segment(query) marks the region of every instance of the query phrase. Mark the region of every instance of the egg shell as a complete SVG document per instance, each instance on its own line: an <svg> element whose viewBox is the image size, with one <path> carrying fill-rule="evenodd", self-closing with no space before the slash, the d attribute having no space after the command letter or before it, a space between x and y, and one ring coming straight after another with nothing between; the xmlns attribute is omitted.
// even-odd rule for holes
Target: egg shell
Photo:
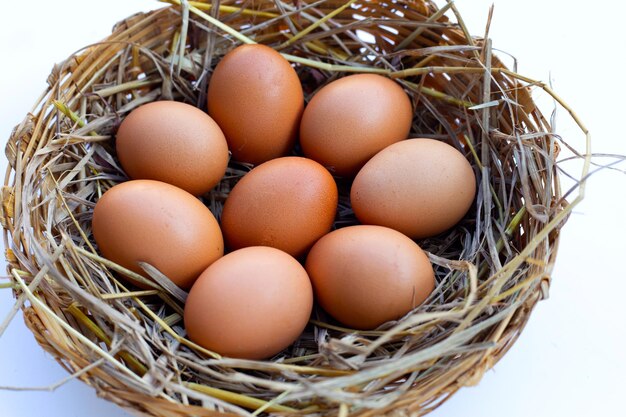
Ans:
<svg viewBox="0 0 626 417"><path fill-rule="evenodd" d="M116 134L116 151L121 165L131 179L149 179L163 181L181 188L195 195L201 195L211 190L221 179L225 173L229 157L228 147L224 135L216 122L203 111L191 105L173 101L159 101L142 105L134 110L123 120Z"/></svg>
<svg viewBox="0 0 626 417"><path fill-rule="evenodd" d="M93 212L92 231L100 251L104 257L146 277L138 262L146 262L155 267L183 289L188 289L203 270L223 255L224 248L222 235L217 221L211 212L195 197L186 191L169 184L152 180L134 180L119 184L106 191L98 201Z"/></svg>
<svg viewBox="0 0 626 417"><path fill-rule="evenodd" d="M266 162L254 168L239 181L231 191L224 205L221 217L221 225L228 249L237 249L249 246L268 246L280 249L296 257L303 254L322 236L330 230L335 217L338 201L338 193L337 186L329 172L316 162L302 157L283 157Z"/></svg>
<svg viewBox="0 0 626 417"><path fill-rule="evenodd" d="M267 247L248 247L225 255L204 271L190 291L184 310L184 321L186 330L190 339L201 346L225 356L250 359L262 359L271 357L292 344L304 330L312 311L313 299L311 284L305 270L294 258L279 250Z"/></svg>
<svg viewBox="0 0 626 417"><path fill-rule="evenodd" d="M463 154L453 147L443 142L431 139L410 139L390 145L372 158L360 171L354 180L350 192L352 208L361 223L388 226L416 239L433 236L445 231L457 224L464 216L472 205L476 191L476 180L472 167Z"/></svg>
<svg viewBox="0 0 626 417"><path fill-rule="evenodd" d="M356 329L373 329L388 321L398 319L422 303L434 289L435 283L433 270L427 256L416 243L404 235L394 230L380 226L358 225L336 230L321 238L312 248L306 259L306 270L313 284L315 297L322 308L341 323Z"/></svg>
<svg viewBox="0 0 626 417"><path fill-rule="evenodd" d="M408 96L398 83L388 78L374 74L355 74L334 81L321 88L312 98L305 109L300 127L300 141L304 155L317 161L326 167L335 175L345 177L354 176L357 172L373 155L390 144L407 138L411 127L413 114L412 105Z"/></svg>
<svg viewBox="0 0 626 417"><path fill-rule="evenodd" d="M208 112L216 121L224 132L234 160L256 164L288 154L295 142L304 105L304 97L300 81L297 74L288 61L272 48L259 44L240 46L227 53L215 68L209 83L207 100Z"/></svg>

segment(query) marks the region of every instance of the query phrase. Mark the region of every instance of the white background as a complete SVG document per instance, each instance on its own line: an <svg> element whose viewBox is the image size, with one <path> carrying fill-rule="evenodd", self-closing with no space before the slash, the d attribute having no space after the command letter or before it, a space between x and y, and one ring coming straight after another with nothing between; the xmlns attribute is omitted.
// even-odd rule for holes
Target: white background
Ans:
<svg viewBox="0 0 626 417"><path fill-rule="evenodd" d="M626 367L626 326L623 300L626 293L626 275L624 267L626 224L626 174L606 170L595 175L589 180L586 198L576 209L562 232L558 259L554 270L550 298L538 305L518 342L493 370L489 371L477 387L464 388L431 415L435 417L502 417L539 417L593 415L607 417L626 416L622 400ZM593 133L593 152L626 154L626 137L624 133L625 63L620 18L626 10L617 0L598 3L534 0L519 1L495 0L495 10L491 33L494 47L515 55L519 61L519 72L533 78L552 82L553 87L577 112ZM60 61L79 48L106 37L114 23L134 12L159 7L160 3L150 0L91 2L79 0L4 2L0 16L0 136L3 147L13 127L20 122L43 90L53 63ZM53 391L0 391L0 415L7 417L59 416L128 417L126 412L96 397L92 389L80 382L72 381ZM43 352L23 324L20 313L0 340L0 386L39 387L51 385L67 376L51 357ZM457 0L457 4L472 33L482 35L491 0ZM557 131L573 145L583 150L583 139L571 125L566 113L561 110L557 114ZM13 303L10 290L0 290L0 322ZM2 157L2 173L7 164Z"/></svg>

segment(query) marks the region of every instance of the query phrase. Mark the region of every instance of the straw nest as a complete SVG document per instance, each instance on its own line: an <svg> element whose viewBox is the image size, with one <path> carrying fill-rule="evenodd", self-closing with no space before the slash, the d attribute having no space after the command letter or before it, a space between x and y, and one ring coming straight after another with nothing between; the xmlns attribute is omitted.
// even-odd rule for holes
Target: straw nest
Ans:
<svg viewBox="0 0 626 417"><path fill-rule="evenodd" d="M561 100L545 85L509 70L492 51L488 35L471 38L453 2L437 5L429 0L331 0L284 2L277 0L230 0L202 3L172 1L173 5L152 12L136 14L116 24L111 36L56 65L48 80L48 89L22 123L16 127L5 149L10 164L2 194L2 221L11 285L26 322L38 341L71 374L94 387L99 395L142 416L221 416L283 414L357 416L426 414L463 386L475 383L516 341L536 303L547 295L559 234L571 208L562 197L556 158L562 143L531 97L531 89L543 90L570 113L590 141L585 128ZM451 232L419 242L434 263L438 287L424 305L402 319L372 331L352 331L327 322L318 311L296 344L269 361L225 359L186 340L181 318L184 295L152 269L159 288L137 291L123 277L142 278L99 256L90 228L93 206L104 191L127 178L117 163L113 143L117 126L130 111L144 103L167 98L205 106L206 85L219 58L243 41L270 44L294 64L308 99L319 87L350 72L375 72L395 78L411 96L416 110L411 136L437 138L458 147L473 164L478 180L477 199L467 217ZM231 186L251 167L232 163L222 183L202 199L217 216ZM336 225L355 223L346 195L342 197Z"/></svg>

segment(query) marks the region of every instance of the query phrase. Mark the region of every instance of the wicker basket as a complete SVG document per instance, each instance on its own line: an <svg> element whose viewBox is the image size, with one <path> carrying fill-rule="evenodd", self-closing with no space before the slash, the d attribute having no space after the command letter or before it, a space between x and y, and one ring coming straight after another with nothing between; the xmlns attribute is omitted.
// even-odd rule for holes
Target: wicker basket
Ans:
<svg viewBox="0 0 626 417"><path fill-rule="evenodd" d="M531 88L545 91L568 108L547 86L511 71L491 52L490 41L469 36L453 2L439 8L430 0L332 0L288 2L264 0L178 3L169 7L135 15L117 24L110 37L59 64L48 79L49 89L34 112L16 127L5 149L9 162L8 181L2 190L2 222L15 297L38 343L72 374L95 388L99 395L141 416L220 416L280 414L362 416L426 414L463 386L475 384L516 341L536 303L547 295L560 229L572 207L562 199L556 162L560 142L531 97ZM368 332L341 328L317 311L298 342L271 360L257 361L223 358L194 345L183 336L181 294L166 290L136 290L123 278L133 274L99 255L89 227L94 204L105 190L126 178L116 161L113 142L118 124L134 107L158 99L176 99L205 108L206 88L213 67L226 52L245 41L272 45L294 63L308 99L319 87L350 72L376 72L396 79L411 96L416 110L411 135L441 139L460 149L473 164L479 182L475 206L453 231L419 242L434 263L438 286L429 301L402 319ZM230 188L251 167L232 162L224 180L202 200L218 216ZM337 225L356 223L346 195L341 196Z"/></svg>

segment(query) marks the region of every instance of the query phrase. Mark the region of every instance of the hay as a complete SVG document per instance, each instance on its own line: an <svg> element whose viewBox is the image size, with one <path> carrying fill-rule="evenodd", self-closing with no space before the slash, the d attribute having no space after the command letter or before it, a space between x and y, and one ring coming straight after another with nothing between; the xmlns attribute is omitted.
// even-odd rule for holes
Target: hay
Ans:
<svg viewBox="0 0 626 417"><path fill-rule="evenodd" d="M2 191L2 222L11 282L17 301L12 315L0 327L0 335L19 308L40 345L74 376L93 386L101 396L143 416L242 416L280 414L362 416L426 414L463 386L474 384L516 341L536 303L547 295L560 230L573 206L584 196L584 180L578 184L578 194L569 205L562 197L556 160L562 142L533 101L531 90L543 90L571 115L587 140L582 180L589 174L589 133L573 111L546 85L509 70L492 51L490 39L470 37L455 4L448 2L439 10L432 1L329 0L290 2L268 0L197 2L172 1L174 6L132 16L116 25L108 39L88 47L56 67L48 80L49 88L35 108L14 131L5 149L10 164ZM228 359L186 340L181 318L184 295L169 286L139 291L129 286L123 278L144 279L98 255L89 225L94 204L105 190L126 179L116 160L112 141L119 122L134 108L157 99L175 99L205 108L205 93L212 69L226 52L241 43L259 42L273 46L295 65L308 99L323 85L349 72L376 72L396 79L411 96L416 109L411 136L435 138L452 144L471 159L479 180L476 205L454 231L419 242L434 263L438 287L424 305L400 320L368 332L341 328L317 309L303 336L291 347L270 361ZM222 183L202 199L217 217L232 185L252 167L232 162ZM341 197L336 227L356 223L345 192ZM161 283L168 280L148 265L146 269Z"/></svg>

